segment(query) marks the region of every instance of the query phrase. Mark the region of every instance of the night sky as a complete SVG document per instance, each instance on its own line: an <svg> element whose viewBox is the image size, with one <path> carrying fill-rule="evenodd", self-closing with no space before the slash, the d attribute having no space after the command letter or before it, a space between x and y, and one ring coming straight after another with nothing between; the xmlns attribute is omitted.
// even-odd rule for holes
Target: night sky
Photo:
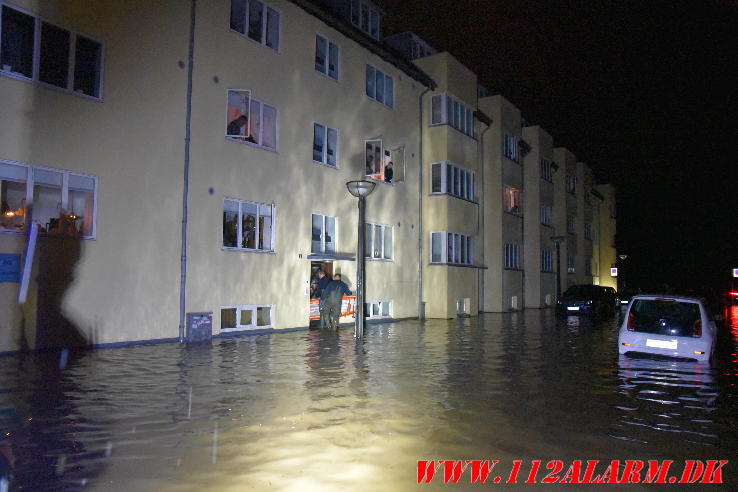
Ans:
<svg viewBox="0 0 738 492"><path fill-rule="evenodd" d="M624 267L629 284L653 291L665 283L679 290L728 286L731 268L738 265L738 140L738 1L698 0L694 1L628 0L587 1L539 0L386 0L379 2L388 12L384 34L411 30L439 50L448 51L478 75L481 83L494 93L500 93L520 108L529 124L539 124L554 136L555 146L566 146L594 170L598 183L613 183L617 188L618 210L618 251L629 255Z"/></svg>

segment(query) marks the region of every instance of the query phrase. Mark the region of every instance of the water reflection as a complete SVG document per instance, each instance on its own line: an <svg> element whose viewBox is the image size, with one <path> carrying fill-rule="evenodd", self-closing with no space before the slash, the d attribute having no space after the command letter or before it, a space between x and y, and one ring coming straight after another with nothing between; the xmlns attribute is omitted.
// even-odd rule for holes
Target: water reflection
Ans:
<svg viewBox="0 0 738 492"><path fill-rule="evenodd" d="M337 332L314 331L215 340L210 344L181 347L175 344L100 351L87 354L58 378L44 381L39 359L15 357L0 358L0 415L3 432L12 432L17 489L72 489L86 479L85 490L415 490L417 459L614 459L715 459L735 456L738 442L734 429L738 404L735 324L726 340L717 370L697 364L621 357L617 355L617 321L570 317L557 319L548 311L532 311L476 318L370 325L364 341L355 340L350 329ZM737 480L732 463L724 472L733 485ZM30 426L23 420L31 413L42 421ZM67 456L64 468L57 468L61 454Z"/></svg>

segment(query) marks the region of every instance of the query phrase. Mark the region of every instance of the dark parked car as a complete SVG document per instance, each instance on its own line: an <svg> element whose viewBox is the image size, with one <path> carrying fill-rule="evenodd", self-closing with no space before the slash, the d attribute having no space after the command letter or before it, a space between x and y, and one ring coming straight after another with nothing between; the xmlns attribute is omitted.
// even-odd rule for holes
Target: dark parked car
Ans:
<svg viewBox="0 0 738 492"><path fill-rule="evenodd" d="M564 315L576 315L580 314L596 316L610 316L614 314L614 301L611 295L601 286L588 284L575 285L568 288L557 302L557 313Z"/></svg>

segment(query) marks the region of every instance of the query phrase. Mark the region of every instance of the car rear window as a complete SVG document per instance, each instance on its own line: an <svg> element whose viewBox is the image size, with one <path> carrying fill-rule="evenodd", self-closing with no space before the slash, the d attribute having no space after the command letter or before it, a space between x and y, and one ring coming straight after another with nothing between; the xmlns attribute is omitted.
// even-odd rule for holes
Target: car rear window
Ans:
<svg viewBox="0 0 738 492"><path fill-rule="evenodd" d="M701 320L699 304L690 302L683 302L672 300L659 300L637 299L632 305L629 315L628 328L638 332L677 336L693 336L701 332Z"/></svg>
<svg viewBox="0 0 738 492"><path fill-rule="evenodd" d="M594 285L576 285L568 288L564 294L566 296L590 295L594 295L598 294L602 292L602 288L598 286Z"/></svg>

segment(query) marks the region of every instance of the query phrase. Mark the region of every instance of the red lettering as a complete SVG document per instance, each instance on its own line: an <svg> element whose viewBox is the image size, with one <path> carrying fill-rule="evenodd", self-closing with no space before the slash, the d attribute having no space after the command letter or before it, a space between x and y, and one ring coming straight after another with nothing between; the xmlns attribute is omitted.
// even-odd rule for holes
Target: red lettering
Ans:
<svg viewBox="0 0 738 492"><path fill-rule="evenodd" d="M529 471L528 477L525 483L536 483L536 476L538 472L541 462L540 460L532 460L531 463L532 467L530 473Z"/></svg>
<svg viewBox="0 0 738 492"><path fill-rule="evenodd" d="M592 483L594 473L596 468L599 463L599 460L588 460L586 469L584 475L581 480L581 483Z"/></svg>
<svg viewBox="0 0 738 492"><path fill-rule="evenodd" d="M550 460L546 465L547 469L551 470L541 481L541 483L556 483L559 479L558 475L563 468L563 462L560 460Z"/></svg>
<svg viewBox="0 0 738 492"><path fill-rule="evenodd" d="M617 479L619 464L619 460L611 460L610 464L602 475L598 476L593 479L592 483L617 483Z"/></svg>
<svg viewBox="0 0 738 492"><path fill-rule="evenodd" d="M624 470L619 482L622 483L640 483L641 477L640 472L644 467L643 461L639 460L626 460Z"/></svg>
<svg viewBox="0 0 738 492"><path fill-rule="evenodd" d="M704 471L705 467L701 460L685 460L685 467L681 477L679 480L679 483L695 483L701 478Z"/></svg>
<svg viewBox="0 0 738 492"><path fill-rule="evenodd" d="M490 472L499 461L500 460L493 460L491 464L489 460L482 461L480 460L472 460L470 461L466 461L467 465L471 464L471 483L485 483L487 480Z"/></svg>
<svg viewBox="0 0 738 492"><path fill-rule="evenodd" d="M579 479L581 471L581 460L574 460L567 470L565 474L562 478L559 483L580 483Z"/></svg>
<svg viewBox="0 0 738 492"><path fill-rule="evenodd" d="M449 483L449 481L453 481L453 483L458 483L461 476L466 469L468 464L460 460L444 460L444 483Z"/></svg>
<svg viewBox="0 0 738 492"><path fill-rule="evenodd" d="M430 483L433 479L436 472L442 464L441 460L438 461L438 465L434 460L429 461L425 460L419 460L417 464L417 483L419 484L425 481L425 483Z"/></svg>
<svg viewBox="0 0 738 492"><path fill-rule="evenodd" d="M513 463L513 467L509 476L507 483L517 483L517 477L522 464L521 460L514 460Z"/></svg>
<svg viewBox="0 0 738 492"><path fill-rule="evenodd" d="M728 460L707 460L707 464L705 472L700 483L723 483L722 474L722 467L728 463Z"/></svg>
<svg viewBox="0 0 738 492"><path fill-rule="evenodd" d="M666 483L666 476L673 461L671 460L665 460L660 462L656 460L648 460L648 470L643 481L645 483Z"/></svg>

